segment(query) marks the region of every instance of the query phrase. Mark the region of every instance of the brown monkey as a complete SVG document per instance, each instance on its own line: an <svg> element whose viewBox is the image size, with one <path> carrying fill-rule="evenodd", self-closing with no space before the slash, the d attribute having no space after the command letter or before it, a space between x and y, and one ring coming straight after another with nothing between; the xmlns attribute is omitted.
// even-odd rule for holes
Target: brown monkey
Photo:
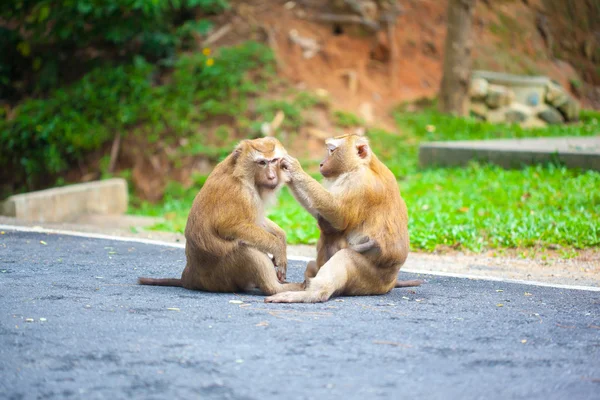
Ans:
<svg viewBox="0 0 600 400"><path fill-rule="evenodd" d="M266 298L265 302L326 302L333 294L358 295L385 294L395 287L418 286L422 281L397 281L397 275L409 252L408 218L406 206L400 195L395 177L391 172L372 152L366 138L356 135L344 135L326 141L328 153L320 168L327 190L302 170L297 160L289 156L284 157L282 167L288 176L288 184L297 200L317 219L321 232L317 247L318 253L316 262L310 262L305 273L306 291L280 293Z"/></svg>
<svg viewBox="0 0 600 400"><path fill-rule="evenodd" d="M302 289L303 284L281 283L278 279L285 280L287 266L286 247L286 235L280 227L265 217L265 207L284 183L280 166L281 158L288 154L276 138L269 137L242 141L226 159L217 165L196 197L189 214L185 232L187 263L180 279L162 279L140 278L138 283L149 285L181 286L188 289L218 292L234 292L258 287L265 295L285 291ZM272 261L266 253L274 255Z"/></svg>

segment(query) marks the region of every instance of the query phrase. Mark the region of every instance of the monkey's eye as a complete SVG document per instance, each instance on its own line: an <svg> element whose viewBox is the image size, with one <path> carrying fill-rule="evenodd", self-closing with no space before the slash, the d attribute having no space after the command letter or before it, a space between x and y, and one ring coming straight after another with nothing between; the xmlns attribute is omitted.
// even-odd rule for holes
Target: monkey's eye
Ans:
<svg viewBox="0 0 600 400"><path fill-rule="evenodd" d="M271 160L270 163L272 164L276 164L278 163L280 159L279 158L275 158Z"/></svg>
<svg viewBox="0 0 600 400"><path fill-rule="evenodd" d="M333 154L336 149L337 148L331 147L328 148L328 153L329 155Z"/></svg>
<svg viewBox="0 0 600 400"><path fill-rule="evenodd" d="M262 160L258 161L258 163L261 167L265 167L267 165L267 161L265 160Z"/></svg>

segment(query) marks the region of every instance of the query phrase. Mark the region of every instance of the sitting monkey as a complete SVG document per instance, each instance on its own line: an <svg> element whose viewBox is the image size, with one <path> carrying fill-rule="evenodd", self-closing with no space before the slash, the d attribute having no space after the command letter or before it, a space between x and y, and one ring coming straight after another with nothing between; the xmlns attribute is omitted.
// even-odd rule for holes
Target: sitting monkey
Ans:
<svg viewBox="0 0 600 400"><path fill-rule="evenodd" d="M279 141L271 137L242 141L226 159L217 165L196 197L189 214L185 231L187 263L180 279L165 279L139 278L139 283L146 285L179 286L189 289L217 292L235 292L257 287L265 294L275 294L283 291L302 290L303 284L284 283L287 268L286 235L280 227L265 216L265 207L284 183L279 161L288 154ZM274 255L272 261L266 253Z"/></svg>
<svg viewBox="0 0 600 400"><path fill-rule="evenodd" d="M286 155L281 165L288 177L288 184L294 196L307 211L317 219L321 232L317 247L317 261L309 263L305 272L306 290L280 293L266 298L265 302L324 302L334 295L364 295L388 293L393 287L419 286L422 281L397 281L397 275L409 252L408 218L406 206L400 195L395 177L391 172L372 152L366 138L356 135L343 135L326 141L328 153L320 167L326 189L304 172L296 159Z"/></svg>

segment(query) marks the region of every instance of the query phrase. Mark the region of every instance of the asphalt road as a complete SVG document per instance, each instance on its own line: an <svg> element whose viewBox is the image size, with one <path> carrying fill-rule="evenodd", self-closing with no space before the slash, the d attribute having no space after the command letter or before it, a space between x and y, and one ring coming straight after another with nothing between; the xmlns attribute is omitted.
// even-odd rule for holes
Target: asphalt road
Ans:
<svg viewBox="0 0 600 400"><path fill-rule="evenodd" d="M151 398L248 399L361 399L379 398L460 399L600 399L600 292L585 291L432 276L424 286L413 289L397 289L384 296L342 298L322 304L294 305L264 304L262 295L201 293L179 288L136 286L137 276L176 277L184 267L183 249L142 244L33 233L6 232L0 236L0 399L66 398L107 399ZM298 281L302 275L302 262L291 263L289 279ZM400 273L403 280L415 275Z"/></svg>

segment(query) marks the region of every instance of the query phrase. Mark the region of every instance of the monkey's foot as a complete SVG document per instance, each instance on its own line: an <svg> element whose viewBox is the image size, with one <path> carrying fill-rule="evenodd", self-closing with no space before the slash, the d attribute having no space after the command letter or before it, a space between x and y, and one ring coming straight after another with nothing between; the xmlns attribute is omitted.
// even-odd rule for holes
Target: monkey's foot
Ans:
<svg viewBox="0 0 600 400"><path fill-rule="evenodd" d="M327 301L328 297L326 296L317 295L314 293L303 291L297 291L295 292L289 291L287 292L282 292L265 298L265 303L314 303Z"/></svg>

